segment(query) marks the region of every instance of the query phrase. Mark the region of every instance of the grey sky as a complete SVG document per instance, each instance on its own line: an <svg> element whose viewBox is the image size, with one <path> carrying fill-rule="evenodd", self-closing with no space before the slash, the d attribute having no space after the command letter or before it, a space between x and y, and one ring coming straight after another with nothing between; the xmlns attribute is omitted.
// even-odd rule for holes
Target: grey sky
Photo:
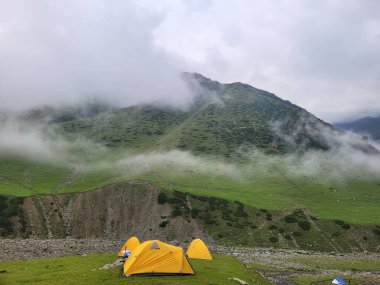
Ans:
<svg viewBox="0 0 380 285"><path fill-rule="evenodd" d="M42 1L0 0L0 99L3 107L28 107L44 103L49 104L82 100L88 97L99 96L123 105L145 102L160 102L164 104L184 105L191 100L191 96L178 78L178 71L195 71L222 82L241 81L275 93L280 97L303 107L327 121L335 121L380 113L380 1L373 0L361 1L344 0L314 1L309 0L275 1L224 0L212 1L195 0L191 1L121 1L92 0Z"/></svg>

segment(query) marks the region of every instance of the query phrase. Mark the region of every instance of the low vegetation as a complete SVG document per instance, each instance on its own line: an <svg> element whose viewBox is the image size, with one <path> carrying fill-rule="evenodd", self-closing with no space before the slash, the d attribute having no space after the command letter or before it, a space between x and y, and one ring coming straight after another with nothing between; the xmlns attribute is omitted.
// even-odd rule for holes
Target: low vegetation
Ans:
<svg viewBox="0 0 380 285"><path fill-rule="evenodd" d="M196 272L194 276L171 276L149 277L130 277L126 278L121 276L121 267L105 270L98 270L105 264L113 262L117 257L113 254L95 254L86 256L72 256L49 259L44 259L25 261L12 261L0 263L0 282L8 285L19 284L75 284L82 285L93 284L132 284L136 285L153 284L180 284L185 285L208 284L220 284L233 285L235 281L227 279L235 277L246 281L251 284L259 284L266 285L272 284L255 271L246 268L242 263L231 257L224 255L215 254L213 261L191 260L191 264Z"/></svg>

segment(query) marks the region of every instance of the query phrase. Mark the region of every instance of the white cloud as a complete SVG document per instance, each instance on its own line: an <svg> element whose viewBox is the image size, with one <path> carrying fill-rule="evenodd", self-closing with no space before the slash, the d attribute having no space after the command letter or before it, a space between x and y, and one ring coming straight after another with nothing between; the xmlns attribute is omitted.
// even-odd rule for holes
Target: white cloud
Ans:
<svg viewBox="0 0 380 285"><path fill-rule="evenodd" d="M110 2L101 0L37 1L16 0L14 1L0 1L0 98L3 108L21 109L46 104L75 103L89 97L101 98L122 106L143 103L156 103L180 106L187 104L192 96L180 78L182 67L179 60L156 47L153 43L152 32L161 20L160 16L141 9L131 1L116 1Z"/></svg>
<svg viewBox="0 0 380 285"><path fill-rule="evenodd" d="M184 5L168 5L165 10L166 18L160 25L156 32L156 43L169 51L182 55L191 63L194 69L217 80L226 82L242 81L275 93L279 96L303 107L325 120L334 121L366 115L379 114L380 98L378 91L380 87L380 3L376 1L360 1L356 0L342 1L221 1L210 2L202 9L193 10Z"/></svg>

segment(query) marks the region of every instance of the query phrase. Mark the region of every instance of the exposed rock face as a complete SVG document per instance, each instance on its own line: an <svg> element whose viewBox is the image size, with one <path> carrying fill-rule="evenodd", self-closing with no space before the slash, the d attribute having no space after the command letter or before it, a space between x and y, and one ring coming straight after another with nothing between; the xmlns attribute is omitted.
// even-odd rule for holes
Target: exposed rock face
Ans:
<svg viewBox="0 0 380 285"><path fill-rule="evenodd" d="M85 238L91 238L124 239L134 234L143 239L179 240L183 241L190 240L195 236L202 236L196 223L188 221L181 217L174 218L164 227L159 227L160 223L164 221L170 216L172 209L169 204L161 205L157 203L157 197L161 190L147 183L121 183L86 192L55 195L40 195L24 198L22 207L24 212L23 222L26 226L21 231L20 220L14 220L14 227L15 236L19 238L23 234L35 238L60 238L64 237Z"/></svg>

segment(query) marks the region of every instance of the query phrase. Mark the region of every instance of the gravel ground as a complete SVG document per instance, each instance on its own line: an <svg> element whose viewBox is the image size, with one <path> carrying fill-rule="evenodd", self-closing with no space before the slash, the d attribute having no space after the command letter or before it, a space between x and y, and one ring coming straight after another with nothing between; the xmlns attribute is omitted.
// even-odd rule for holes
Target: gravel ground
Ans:
<svg viewBox="0 0 380 285"><path fill-rule="evenodd" d="M35 239L0 239L0 262L11 260L24 260L40 258L44 258L74 255L80 255L92 253L116 253L123 244L123 241L114 241L98 239L47 239L43 240Z"/></svg>

